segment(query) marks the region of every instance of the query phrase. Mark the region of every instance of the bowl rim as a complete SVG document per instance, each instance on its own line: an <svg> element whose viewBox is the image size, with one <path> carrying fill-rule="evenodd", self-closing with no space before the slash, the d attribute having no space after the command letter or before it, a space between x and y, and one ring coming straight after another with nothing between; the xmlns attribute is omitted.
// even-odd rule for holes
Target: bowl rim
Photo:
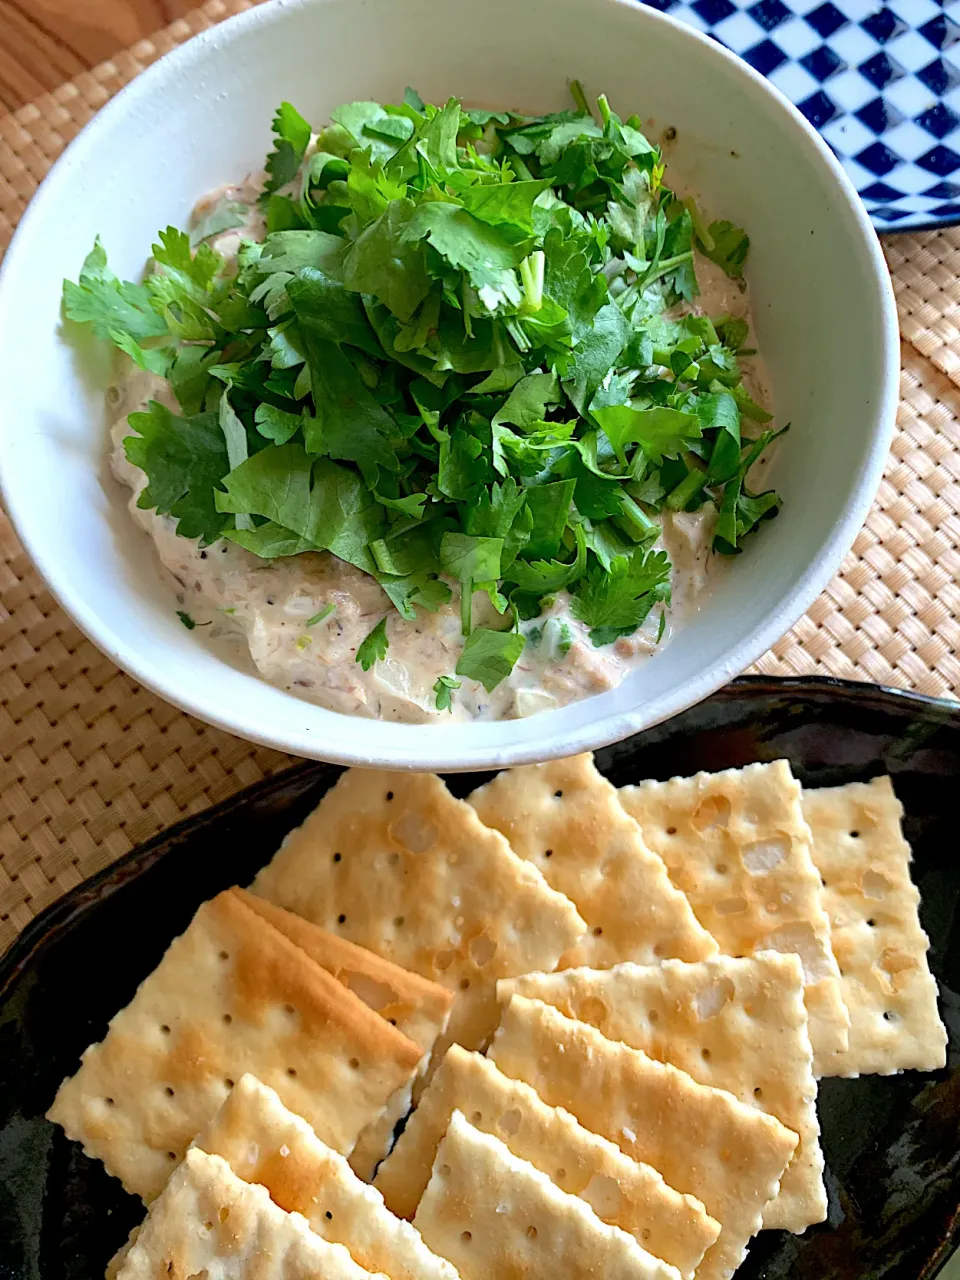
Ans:
<svg viewBox="0 0 960 1280"><path fill-rule="evenodd" d="M537 762L599 748L657 724L706 697L751 666L792 627L831 580L864 523L877 493L893 435L899 392L899 325L893 288L878 236L851 180L820 135L793 104L749 64L705 34L638 0L579 0L585 10L628 9L641 21L671 29L679 38L699 45L753 84L774 111L796 130L833 179L873 266L868 278L878 304L882 329L882 380L875 410L873 436L844 511L828 533L820 555L809 563L765 621L714 663L671 692L627 709L618 709L573 731L550 728L538 740L502 747L466 744L472 721L441 726L409 725L408 746L387 748L375 741L379 720L370 719L369 749L362 750L293 723L280 731L265 723L250 726L242 713L206 697L200 686L192 696L183 696L165 679L163 667L132 649L40 551L31 535L31 503L19 498L9 476L0 432L0 497L22 545L54 598L90 641L136 681L181 710L235 736L282 752L347 765L455 771ZM4 283L19 255L28 251L32 225L55 197L59 184L97 150L101 135L172 74L201 64L209 49L270 23L287 21L292 13L341 0L274 0L231 17L193 37L160 58L117 93L73 139L40 184L20 220L0 268L0 331L8 304ZM559 714L560 710L530 718L529 724Z"/></svg>

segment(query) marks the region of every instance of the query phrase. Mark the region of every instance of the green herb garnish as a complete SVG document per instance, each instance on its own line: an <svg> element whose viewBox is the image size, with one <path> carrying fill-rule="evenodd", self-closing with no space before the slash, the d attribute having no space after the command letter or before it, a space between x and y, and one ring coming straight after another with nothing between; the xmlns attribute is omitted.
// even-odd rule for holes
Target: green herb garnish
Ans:
<svg viewBox="0 0 960 1280"><path fill-rule="evenodd" d="M670 562L654 545L662 512L717 508L715 551L734 555L750 532L780 509L779 496L749 492L746 473L774 433L756 434L769 417L744 389L739 359L748 334L743 320L678 314L696 297L695 248L739 280L750 243L743 230L726 221L704 224L695 206L664 187L662 153L641 134L637 117L621 120L601 95L594 115L576 82L571 109L539 118L426 104L410 89L401 105L345 103L312 143L311 125L287 102L278 109L262 201L268 233L262 243L242 242L236 262L226 263L205 241L243 218L243 207L220 205L189 236L170 227L160 235L143 285L116 279L98 240L76 282L64 285L64 313L120 348L142 368L169 378L182 415L155 403L131 417L126 456L148 476L139 504L174 518L178 534L207 544L226 537L266 560L326 549L374 577L404 619L445 605L459 589L464 648L455 673L493 688L510 673L524 646L523 634L473 625L481 592L499 614L532 620L563 590L597 646L633 632L669 594ZM356 658L366 670L387 651L386 619L361 644ZM550 656L563 657L572 637L551 627ZM442 677L434 691L448 707L453 677Z"/></svg>
<svg viewBox="0 0 960 1280"><path fill-rule="evenodd" d="M355 659L365 672L370 670L375 663L385 657L389 646L389 641L386 634L386 618L383 618L373 629L359 645Z"/></svg>
<svg viewBox="0 0 960 1280"><path fill-rule="evenodd" d="M306 627L310 628L319 624L331 616L336 610L336 605L332 603L328 603L310 618L306 622Z"/></svg>
<svg viewBox="0 0 960 1280"><path fill-rule="evenodd" d="M436 698L436 710L441 711L448 710L452 711L452 692L461 687L461 682L451 676L443 675L438 678L433 687Z"/></svg>

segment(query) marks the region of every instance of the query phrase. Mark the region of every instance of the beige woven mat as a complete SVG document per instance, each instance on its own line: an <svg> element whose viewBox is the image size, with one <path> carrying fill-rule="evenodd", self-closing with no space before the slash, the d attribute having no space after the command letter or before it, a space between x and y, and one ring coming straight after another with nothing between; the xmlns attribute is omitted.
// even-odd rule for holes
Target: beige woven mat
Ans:
<svg viewBox="0 0 960 1280"><path fill-rule="evenodd" d="M0 951L41 910L65 891L154 833L290 763L288 758L206 727L154 697L116 669L71 624L44 590L0 510ZM939 695L960 696L960 229L938 234L893 238L886 244L899 302L904 346L899 428L876 505L839 574L798 625L759 662L757 670L776 675L826 674L885 683ZM147 65L194 33L252 5L249 0L213 0L189 17L0 122L0 252L5 247L28 199L61 150L103 103Z"/></svg>

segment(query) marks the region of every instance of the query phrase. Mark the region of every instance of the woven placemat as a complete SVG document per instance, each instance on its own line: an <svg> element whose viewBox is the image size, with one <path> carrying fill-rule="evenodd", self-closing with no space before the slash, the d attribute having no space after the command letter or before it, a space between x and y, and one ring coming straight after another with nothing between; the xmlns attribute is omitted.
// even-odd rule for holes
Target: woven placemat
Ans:
<svg viewBox="0 0 960 1280"><path fill-rule="evenodd" d="M0 510L0 950L56 897L154 833L287 765L289 758L211 729L170 707L121 673L78 632L46 592ZM824 674L885 683L939 695L960 696L960 234L959 230L890 239L886 246L898 298L903 338L902 396L897 433L876 505L840 572L798 625L761 660L756 670L775 675ZM65 145L113 94L159 56L197 32L251 6L252 0L212 0L194 14L0 121L0 252L6 246L27 201Z"/></svg>

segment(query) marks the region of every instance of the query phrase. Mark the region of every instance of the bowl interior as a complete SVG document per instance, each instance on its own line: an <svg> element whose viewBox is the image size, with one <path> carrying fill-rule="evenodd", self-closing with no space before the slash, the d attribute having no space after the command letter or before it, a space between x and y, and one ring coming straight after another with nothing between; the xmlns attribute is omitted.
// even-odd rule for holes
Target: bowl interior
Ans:
<svg viewBox="0 0 960 1280"><path fill-rule="evenodd" d="M798 616L829 578L862 522L880 474L895 402L896 326L880 251L857 200L815 135L763 81L711 42L643 7L612 0L487 0L481 14L469 0L447 0L440 14L432 0L278 0L215 29L146 73L100 115L57 165L22 224L0 281L0 485L26 547L74 619L122 666L175 703L235 732L297 753L350 762L463 768L546 757L614 740L689 705L757 658ZM748 274L758 339L770 371L778 420L793 423L770 469L784 500L783 512L718 580L704 607L652 662L612 692L524 721L443 728L372 723L327 712L273 689L181 628L147 538L134 531L124 507L126 493L106 475L103 394L107 374L103 352L64 333L59 313L60 281L75 274L98 233L118 274L137 278L158 227L183 223L197 196L260 165L269 145L269 120L282 97L318 123L341 101L360 98L396 100L409 83L433 101L455 94L471 101L542 111L566 105L566 81L575 75L626 116L636 109L654 136L669 124L678 131L670 162L714 216L728 217L747 227L752 243Z"/></svg>

